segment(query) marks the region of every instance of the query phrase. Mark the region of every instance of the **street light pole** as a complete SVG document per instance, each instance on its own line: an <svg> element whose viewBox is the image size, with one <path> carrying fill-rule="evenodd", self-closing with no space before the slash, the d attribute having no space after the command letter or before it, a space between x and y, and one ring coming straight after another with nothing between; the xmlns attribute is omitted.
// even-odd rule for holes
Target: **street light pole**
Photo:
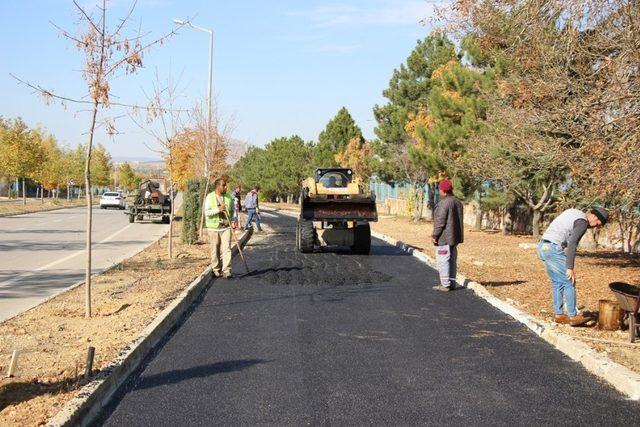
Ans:
<svg viewBox="0 0 640 427"><path fill-rule="evenodd" d="M207 142L205 146L205 160L204 171L206 176L205 193L205 199L209 189L210 171L209 169L211 156L211 143L212 99L213 62L213 51L214 45L213 30L198 26L191 23L176 19L173 19L173 22L178 25L185 25L197 30L205 32L209 34L209 71L207 105L207 118L206 133ZM203 205L199 228L200 232L200 237L202 237L204 221L204 207Z"/></svg>

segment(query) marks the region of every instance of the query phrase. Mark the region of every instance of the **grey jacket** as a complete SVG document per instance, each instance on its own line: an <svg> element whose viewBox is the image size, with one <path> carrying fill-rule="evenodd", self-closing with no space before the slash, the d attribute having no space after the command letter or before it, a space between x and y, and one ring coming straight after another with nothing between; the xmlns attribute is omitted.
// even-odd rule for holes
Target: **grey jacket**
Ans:
<svg viewBox="0 0 640 427"><path fill-rule="evenodd" d="M256 193L250 192L245 196L244 205L246 209L253 209L258 208L258 194Z"/></svg>
<svg viewBox="0 0 640 427"><path fill-rule="evenodd" d="M432 237L436 238L438 246L442 246L447 245L454 246L463 242L464 237L463 216L463 206L459 199L452 195L448 195L439 201L436 206L434 212L434 227Z"/></svg>

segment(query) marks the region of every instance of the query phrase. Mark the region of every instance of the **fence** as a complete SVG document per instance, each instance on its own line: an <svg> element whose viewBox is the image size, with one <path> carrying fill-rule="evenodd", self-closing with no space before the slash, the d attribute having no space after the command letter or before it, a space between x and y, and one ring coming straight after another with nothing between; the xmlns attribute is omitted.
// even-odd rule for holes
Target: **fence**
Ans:
<svg viewBox="0 0 640 427"><path fill-rule="evenodd" d="M408 199L413 191L412 185L405 183L387 183L379 180L374 177L370 182L370 190L376 194L376 199L378 203L384 203L388 198L401 199ZM424 185L425 195L425 200L428 200L429 189L428 185Z"/></svg>
<svg viewBox="0 0 640 427"><path fill-rule="evenodd" d="M386 183L372 178L370 188L376 195L379 214L410 216L413 210L413 189L411 185L406 183ZM625 243L620 223L613 221L597 232L589 231L581 241L580 246L586 248L592 249L598 246L606 248L620 250L626 247L627 249L637 253L640 249L640 227L636 226L633 232L627 232L629 241ZM532 218L531 211L526 205L521 205L508 210L492 210L482 212L482 228L498 230L504 227L511 232L520 233L531 233L531 224ZM464 206L464 223L474 227L477 213L477 204L467 203ZM558 213L545 215L543 219L543 230L555 217ZM428 210L425 202L423 214L429 221ZM428 200L429 187L425 185L425 201ZM439 197L436 191L436 202Z"/></svg>

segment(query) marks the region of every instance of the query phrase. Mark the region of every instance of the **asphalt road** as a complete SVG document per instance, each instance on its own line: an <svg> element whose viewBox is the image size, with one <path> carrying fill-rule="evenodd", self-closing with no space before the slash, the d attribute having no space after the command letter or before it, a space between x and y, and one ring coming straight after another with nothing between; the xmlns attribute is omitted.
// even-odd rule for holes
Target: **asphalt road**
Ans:
<svg viewBox="0 0 640 427"><path fill-rule="evenodd" d="M38 304L51 295L84 279L86 214L86 208L72 208L60 210L0 218L0 322ZM168 231L168 225L153 223L139 223L129 224L127 216L120 210L103 210L94 207L93 230L92 272L97 273L133 255L159 238Z"/></svg>
<svg viewBox="0 0 640 427"><path fill-rule="evenodd" d="M375 240L371 256L356 256L344 253L298 254L294 248L294 219L270 215L262 218L272 231L262 239L255 235L245 252L254 274L226 281L217 280L175 333L165 341L141 372L134 376L101 420L107 426L172 425L464 425L632 425L640 413L640 407L601 382L518 323L463 289L445 294L430 289L436 278L435 271L385 243ZM242 272L241 262L234 258L234 272Z"/></svg>

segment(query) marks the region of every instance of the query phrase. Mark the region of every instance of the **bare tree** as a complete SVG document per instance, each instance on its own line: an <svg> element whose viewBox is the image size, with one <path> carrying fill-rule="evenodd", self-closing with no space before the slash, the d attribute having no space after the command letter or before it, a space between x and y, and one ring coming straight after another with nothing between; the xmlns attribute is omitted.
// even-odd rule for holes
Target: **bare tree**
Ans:
<svg viewBox="0 0 640 427"><path fill-rule="evenodd" d="M169 229L168 258L173 260L173 225L175 214L175 189L174 172L175 152L179 142L178 137L185 127L182 118L187 111L181 109L176 105L177 99L177 85L169 75L165 84L161 82L157 72L151 94L147 94L148 105L144 124L135 115L131 115L132 120L158 144L159 148L147 146L150 150L160 153L167 163L169 178L169 195L171 202ZM151 125L155 122L159 122L159 126L155 128Z"/></svg>
<svg viewBox="0 0 640 427"><path fill-rule="evenodd" d="M199 236L202 240L204 232L204 205L209 189L211 180L223 174L227 169L226 160L228 153L228 145L233 128L233 121L225 121L220 127L220 119L217 110L212 113L204 112L201 106L197 105L192 111L193 132L197 135L196 143L199 149L199 153L202 153L201 161L202 167L201 175L206 179L204 192L205 196L202 202L202 214L200 218L199 229ZM213 114L210 119L207 114Z"/></svg>
<svg viewBox="0 0 640 427"><path fill-rule="evenodd" d="M116 24L112 27L108 25L107 0L102 0L94 13L90 12L74 0L74 4L81 23L87 26L78 35L56 26L65 38L74 43L76 48L84 55L83 77L87 85L87 94L79 97L66 96L32 83L18 79L22 83L33 89L48 102L53 99L64 104L70 103L90 106L90 117L88 123L88 140L85 148L84 175L87 211L86 218L86 259L85 282L85 316L91 318L91 290L92 200L90 167L94 138L100 112L113 106L120 106L132 108L147 108L112 101L111 81L118 76L134 74L141 66L144 54L153 47L160 45L170 37L176 34L181 25L169 32L151 41L146 41L146 35L139 30L130 38L124 35L136 5L135 0L127 13L123 18L116 20ZM111 120L105 119L101 122L109 136L114 135L116 131Z"/></svg>

